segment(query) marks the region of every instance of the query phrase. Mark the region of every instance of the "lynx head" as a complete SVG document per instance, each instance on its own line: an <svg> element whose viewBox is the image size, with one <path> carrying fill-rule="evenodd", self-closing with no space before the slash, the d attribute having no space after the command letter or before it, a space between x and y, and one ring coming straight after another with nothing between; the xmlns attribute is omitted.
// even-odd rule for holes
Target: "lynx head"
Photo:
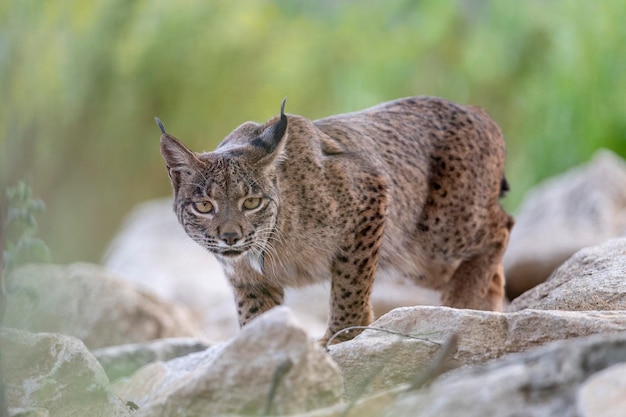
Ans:
<svg viewBox="0 0 626 417"><path fill-rule="evenodd" d="M282 102L280 115L261 125L251 122L244 123L225 138L214 152L197 153L190 150L177 139L167 133L157 118L162 131L161 142L161 152L166 163L174 194L174 209L180 222L189 236L218 257L221 261L234 262L246 257L259 272L263 272L263 264L266 253L273 250L272 242L277 239L275 228L280 198L276 177L276 171L279 164L286 137L288 119L284 112L285 101Z"/></svg>

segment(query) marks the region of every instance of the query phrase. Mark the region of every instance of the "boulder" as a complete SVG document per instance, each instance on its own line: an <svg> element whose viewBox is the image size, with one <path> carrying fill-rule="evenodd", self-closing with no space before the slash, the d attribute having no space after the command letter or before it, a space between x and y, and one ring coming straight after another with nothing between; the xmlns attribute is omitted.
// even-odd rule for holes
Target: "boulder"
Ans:
<svg viewBox="0 0 626 417"><path fill-rule="evenodd" d="M195 318L183 307L170 304L149 293L139 290L103 268L92 264L78 263L66 266L46 265L29 265L18 269L11 274L8 283L9 291L4 325L34 332L49 332L65 334L80 338L90 349L151 340L159 338L185 336L200 337L202 333Z"/></svg>
<svg viewBox="0 0 626 417"><path fill-rule="evenodd" d="M107 249L103 262L107 267L134 285L151 292L166 300L186 306L202 317L206 336L213 341L224 341L236 335L239 330L233 294L219 264L213 256L190 239L186 234L173 213L171 197L145 202L137 206L128 216L120 230ZM289 307L311 336L320 338L325 334L329 302L330 287L329 282L302 288L287 288L285 294L285 305ZM439 294L407 283L382 279L375 281L372 302L376 315L381 315L396 307L423 304L439 304Z"/></svg>
<svg viewBox="0 0 626 417"><path fill-rule="evenodd" d="M148 342L114 346L93 350L92 353L103 367L110 380L113 381L123 377L129 376L143 366L156 361L166 361L192 353L207 350L210 346L205 340L196 338L167 338Z"/></svg>
<svg viewBox="0 0 626 417"><path fill-rule="evenodd" d="M384 391L353 401L346 402L330 407L315 410L304 414L292 415L289 417L380 417L384 415L386 409L390 408L397 400L397 398L406 392L408 386L402 385L393 389Z"/></svg>
<svg viewBox="0 0 626 417"><path fill-rule="evenodd" d="M577 408L579 417L623 417L626 413L626 361L609 367L595 374L585 381L580 387L577 394Z"/></svg>
<svg viewBox="0 0 626 417"><path fill-rule="evenodd" d="M38 407L30 407L28 408L14 408L8 409L9 417L49 417L50 413L46 409Z"/></svg>
<svg viewBox="0 0 626 417"><path fill-rule="evenodd" d="M142 203L135 207L125 220L120 230L110 244L105 253L103 263L106 267L137 287L170 302L184 305L196 313L201 319L201 324L207 337L213 341L225 341L236 335L239 330L236 308L232 291L217 261L212 255L189 238L178 221L173 211L171 198L163 198Z"/></svg>
<svg viewBox="0 0 626 417"><path fill-rule="evenodd" d="M528 291L513 301L509 307L509 311L519 311L523 309L562 310L582 311L587 310L626 310L626 238L612 239L598 246L586 248L578 252L554 272L547 281Z"/></svg>
<svg viewBox="0 0 626 417"><path fill-rule="evenodd" d="M32 333L3 327L0 333L0 349L2 353L2 374L6 387L7 402L13 415L81 417L85 416L100 417L130 417L130 411L113 391L102 368L79 339L58 334Z"/></svg>
<svg viewBox="0 0 626 417"><path fill-rule="evenodd" d="M319 345L309 337L286 307L278 307L262 315L246 326L238 336L226 344L215 346L205 351L191 354L166 362L158 362L144 367L127 380L122 380L115 384L116 390L122 398L132 401L140 407L134 415L156 417L177 415L182 416L240 414L270 415L303 412L337 403L341 396L342 380L337 367Z"/></svg>
<svg viewBox="0 0 626 417"><path fill-rule="evenodd" d="M541 417L546 416L577 417L577 398L579 386L592 375L615 364L626 362L626 332L613 335L599 335L580 339L556 342L544 347L498 360L482 366L452 371L436 380L430 387L419 391L408 392L382 415L391 417L410 417L421 416L455 417L514 416ZM586 406L583 398L578 404L578 408ZM596 416L613 415L609 414L586 414ZM623 385L623 372L618 378Z"/></svg>
<svg viewBox="0 0 626 417"><path fill-rule="evenodd" d="M565 173L544 181L527 193L516 214L516 224L513 229L508 247L503 260L507 285L506 289L508 297L512 299L545 280L556 268L576 252L585 247L599 244L605 240L626 235L626 163L617 155L607 150L601 150L596 153L590 162Z"/></svg>
<svg viewBox="0 0 626 417"><path fill-rule="evenodd" d="M612 333L619 332L626 328L626 311L584 312L526 310L515 313L501 313L455 309L444 307L413 307L394 310L373 323L372 327L395 331L404 335L411 335L419 339L373 330L367 330L353 340L331 346L330 354L341 370L345 381L345 396L350 398L414 381L423 374L453 332L458 335L458 348L446 365L447 369L467 365L481 364L511 353L526 351L553 341L601 333Z"/></svg>

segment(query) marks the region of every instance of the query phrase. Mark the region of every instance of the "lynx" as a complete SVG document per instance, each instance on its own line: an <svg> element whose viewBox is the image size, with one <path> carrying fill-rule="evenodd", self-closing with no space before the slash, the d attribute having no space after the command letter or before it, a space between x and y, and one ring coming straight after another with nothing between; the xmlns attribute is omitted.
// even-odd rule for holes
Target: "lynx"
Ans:
<svg viewBox="0 0 626 417"><path fill-rule="evenodd" d="M241 327L283 301L285 286L302 286L327 279L331 281L330 309L326 339L344 328L371 324L373 316L369 295L376 275L394 275L440 292L443 306L498 311L502 306L504 279L501 261L514 220L499 206L499 199L509 187L504 176L505 144L500 129L484 110L432 97L413 97L387 102L365 110L312 121L301 116L284 113L284 100L279 114L263 124L246 122L229 134L213 152L194 153L161 127L161 152L166 163L174 194L174 211L189 236L216 256L233 288ZM358 330L343 333L336 341L353 338Z"/></svg>

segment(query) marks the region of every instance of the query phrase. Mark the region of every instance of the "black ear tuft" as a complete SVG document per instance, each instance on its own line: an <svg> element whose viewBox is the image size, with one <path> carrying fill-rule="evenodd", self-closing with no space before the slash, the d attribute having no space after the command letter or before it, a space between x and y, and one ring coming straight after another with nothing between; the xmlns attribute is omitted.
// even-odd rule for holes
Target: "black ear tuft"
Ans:
<svg viewBox="0 0 626 417"><path fill-rule="evenodd" d="M273 127L274 140L276 143L280 142L286 131L288 122L287 116L285 115L284 110L286 102L286 96L281 103L280 115L280 119Z"/></svg>
<svg viewBox="0 0 626 417"><path fill-rule="evenodd" d="M284 112L285 102L286 104L286 98L284 98L281 104L280 119L275 123L263 131L260 136L251 142L252 145L263 148L268 154L274 152L278 147L287 130L288 119Z"/></svg>
<svg viewBox="0 0 626 417"><path fill-rule="evenodd" d="M283 120L283 117L286 121L286 117L284 113L284 110L287 99L288 98L284 97L282 102L281 105L280 116L281 114L281 120Z"/></svg>
<svg viewBox="0 0 626 417"><path fill-rule="evenodd" d="M500 186L500 190L499 197L502 198L505 196L508 191L510 191L510 187L508 182L506 178L503 176L501 180Z"/></svg>
<svg viewBox="0 0 626 417"><path fill-rule="evenodd" d="M155 117L155 120L160 129L162 133L162 134L166 134L166 131L163 124L159 118L157 117Z"/></svg>

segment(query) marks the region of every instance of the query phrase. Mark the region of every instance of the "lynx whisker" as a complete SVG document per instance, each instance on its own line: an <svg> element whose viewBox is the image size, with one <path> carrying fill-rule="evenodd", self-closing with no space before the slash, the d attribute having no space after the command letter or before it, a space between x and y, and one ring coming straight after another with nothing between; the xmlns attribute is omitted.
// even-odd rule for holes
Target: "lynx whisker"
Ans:
<svg viewBox="0 0 626 417"><path fill-rule="evenodd" d="M279 268L278 255L276 248L268 241L260 242L256 241L251 245L251 250L253 250L256 256L266 258L271 263L273 268L275 269Z"/></svg>

